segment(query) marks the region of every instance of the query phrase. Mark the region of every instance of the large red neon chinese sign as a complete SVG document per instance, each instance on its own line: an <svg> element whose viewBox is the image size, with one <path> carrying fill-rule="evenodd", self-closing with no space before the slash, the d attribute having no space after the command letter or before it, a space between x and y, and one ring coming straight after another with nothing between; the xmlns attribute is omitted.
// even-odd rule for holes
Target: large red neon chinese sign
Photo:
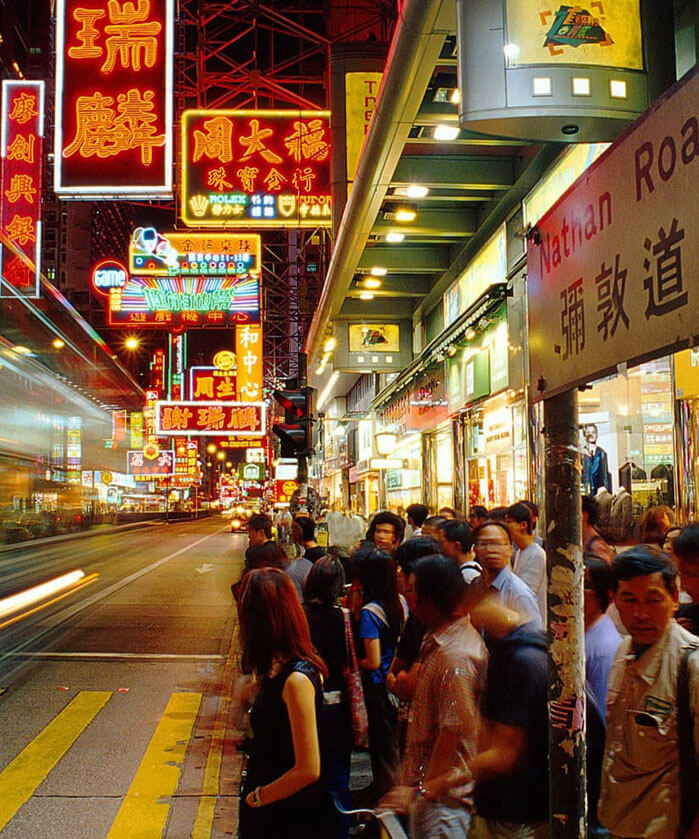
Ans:
<svg viewBox="0 0 699 839"><path fill-rule="evenodd" d="M57 0L57 23L56 114L54 190L63 198L161 197L172 193L172 110L173 0Z"/></svg>
<svg viewBox="0 0 699 839"><path fill-rule="evenodd" d="M2 232L11 245L4 240L0 242L0 271L3 279L0 285L0 297L16 296L39 297L39 282L41 242L42 162L44 127L44 83L32 81L4 81L2 83L1 153L2 157L2 169L0 177L0 224Z"/></svg>
<svg viewBox="0 0 699 839"><path fill-rule="evenodd" d="M261 402L254 403L226 402L170 401L156 403L156 432L158 436L179 436L183 434L198 436L243 436L251 438L264 436L266 404Z"/></svg>
<svg viewBox="0 0 699 839"><path fill-rule="evenodd" d="M182 220L187 226L265 228L330 226L332 219L332 202L330 184L330 114L326 111L285 111L193 110L184 112L182 119Z"/></svg>

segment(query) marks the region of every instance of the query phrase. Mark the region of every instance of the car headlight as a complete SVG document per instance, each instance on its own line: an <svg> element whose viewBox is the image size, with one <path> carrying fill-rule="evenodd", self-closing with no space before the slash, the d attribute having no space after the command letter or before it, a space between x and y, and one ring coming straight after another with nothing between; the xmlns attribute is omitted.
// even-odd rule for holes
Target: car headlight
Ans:
<svg viewBox="0 0 699 839"><path fill-rule="evenodd" d="M241 521L238 519L234 519L232 522L233 529L234 528L238 529L241 525Z"/></svg>

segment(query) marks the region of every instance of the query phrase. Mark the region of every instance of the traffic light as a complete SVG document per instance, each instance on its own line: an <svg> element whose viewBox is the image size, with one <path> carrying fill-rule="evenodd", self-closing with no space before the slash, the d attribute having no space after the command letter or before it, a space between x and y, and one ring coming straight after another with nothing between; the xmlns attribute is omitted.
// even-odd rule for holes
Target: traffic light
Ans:
<svg viewBox="0 0 699 839"><path fill-rule="evenodd" d="M312 447L312 422L314 389L309 387L273 392L274 399L284 410L284 424L273 424L272 430L281 442L280 456L284 458L293 458L310 455Z"/></svg>

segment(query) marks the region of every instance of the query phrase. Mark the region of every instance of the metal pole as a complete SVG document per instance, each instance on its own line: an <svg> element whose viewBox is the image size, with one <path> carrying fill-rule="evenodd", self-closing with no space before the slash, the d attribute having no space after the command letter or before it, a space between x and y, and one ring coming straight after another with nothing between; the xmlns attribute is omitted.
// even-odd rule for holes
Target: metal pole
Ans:
<svg viewBox="0 0 699 839"><path fill-rule="evenodd" d="M577 413L577 391L573 390L548 399L544 403L546 514L546 547L548 570L548 627L549 681L548 687L549 721L550 813L551 839L584 839L586 832L585 664L584 647L581 488L581 467Z"/></svg>
<svg viewBox="0 0 699 839"><path fill-rule="evenodd" d="M307 375L307 357L305 353L299 351L298 356L298 385L301 389L306 388L308 384ZM307 454L298 454L298 467L297 478L299 485L307 484L308 480L308 467Z"/></svg>

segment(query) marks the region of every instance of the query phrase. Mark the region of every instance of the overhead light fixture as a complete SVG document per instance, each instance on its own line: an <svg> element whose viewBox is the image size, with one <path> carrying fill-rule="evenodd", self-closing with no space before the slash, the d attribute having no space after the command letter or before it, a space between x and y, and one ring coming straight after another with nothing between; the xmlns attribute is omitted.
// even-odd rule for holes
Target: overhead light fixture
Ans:
<svg viewBox="0 0 699 839"><path fill-rule="evenodd" d="M453 125L440 124L434 127L433 138L439 141L453 141L460 135L460 127Z"/></svg>
<svg viewBox="0 0 699 839"><path fill-rule="evenodd" d="M470 327L466 330L465 335L466 339L470 341L473 340L476 336L476 332L474 328Z"/></svg>
<svg viewBox="0 0 699 839"><path fill-rule="evenodd" d="M550 77L534 77L532 82L533 86L533 96L552 96L552 83Z"/></svg>
<svg viewBox="0 0 699 839"><path fill-rule="evenodd" d="M440 86L435 88L433 96L433 102L438 103L449 103L456 104L454 97L459 94L459 90L455 87Z"/></svg>
<svg viewBox="0 0 699 839"><path fill-rule="evenodd" d="M448 356L450 357L454 357L457 353L458 349L456 345L449 345L446 351Z"/></svg>
<svg viewBox="0 0 699 839"><path fill-rule="evenodd" d="M417 212L413 209L408 207L403 207L396 210L395 217L396 221L403 223L407 223L411 222L415 220L417 216Z"/></svg>
<svg viewBox="0 0 699 839"><path fill-rule="evenodd" d="M52 342L52 346L57 350L61 349L65 347L65 343L62 339L57 337Z"/></svg>
<svg viewBox="0 0 699 839"><path fill-rule="evenodd" d="M373 266L370 271L370 274L375 277L381 277L386 276L388 270L384 267Z"/></svg>
<svg viewBox="0 0 699 839"><path fill-rule="evenodd" d="M125 340L124 345L127 349L132 350L138 349L140 342L138 338L134 336L130 336Z"/></svg>
<svg viewBox="0 0 699 839"><path fill-rule="evenodd" d="M366 291L362 291L359 295L359 299L364 300L373 300L375 296L372 292Z"/></svg>
<svg viewBox="0 0 699 839"><path fill-rule="evenodd" d="M455 88L451 93L449 99L451 103L456 105L460 104L462 99L461 92L459 88Z"/></svg>
<svg viewBox="0 0 699 839"><path fill-rule="evenodd" d="M509 62L514 62L518 58L520 53L520 49L518 45L514 43L508 43L503 46L503 51L506 58Z"/></svg>
<svg viewBox="0 0 699 839"><path fill-rule="evenodd" d="M390 232L386 234L385 241L389 243L398 243L402 242L405 238L405 234L398 232Z"/></svg>
<svg viewBox="0 0 699 839"><path fill-rule="evenodd" d="M33 355L34 353L28 348L22 345L15 345L13 348L14 352L21 355Z"/></svg>
<svg viewBox="0 0 699 839"><path fill-rule="evenodd" d="M424 185L412 184L406 188L405 195L411 198L421 198L426 196L429 192L429 188Z"/></svg>
<svg viewBox="0 0 699 839"><path fill-rule="evenodd" d="M591 81L589 77L572 77L572 92L574 96L591 96Z"/></svg>
<svg viewBox="0 0 699 839"><path fill-rule="evenodd" d="M610 80L610 96L613 98L619 98L623 99L627 98L627 86L626 81L622 80Z"/></svg>
<svg viewBox="0 0 699 839"><path fill-rule="evenodd" d="M317 401L316 410L320 412L328 399L340 375L339 371L334 371L323 390L321 392Z"/></svg>
<svg viewBox="0 0 699 839"><path fill-rule="evenodd" d="M324 352L331 353L336 349L337 345L337 339L335 336L331 336L327 338L324 344Z"/></svg>
<svg viewBox="0 0 699 839"><path fill-rule="evenodd" d="M382 284L381 280L373 278L369 278L364 281L364 287L368 289L376 289L380 288Z"/></svg>

